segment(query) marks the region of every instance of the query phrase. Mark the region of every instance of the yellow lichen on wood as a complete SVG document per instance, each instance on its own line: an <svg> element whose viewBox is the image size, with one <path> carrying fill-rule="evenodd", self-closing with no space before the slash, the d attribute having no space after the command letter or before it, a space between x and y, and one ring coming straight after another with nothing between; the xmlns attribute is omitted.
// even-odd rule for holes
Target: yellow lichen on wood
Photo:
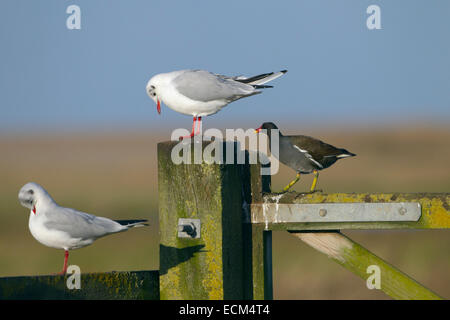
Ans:
<svg viewBox="0 0 450 320"><path fill-rule="evenodd" d="M176 142L164 142L158 144L159 213L160 231L160 277L161 299L238 299L243 297L242 228L242 177L238 174L240 169L238 165L230 166L219 164L208 164L203 162L198 164L174 164L171 160L171 151ZM180 218L187 218L198 219L201 225L200 238L178 238L178 222Z"/></svg>

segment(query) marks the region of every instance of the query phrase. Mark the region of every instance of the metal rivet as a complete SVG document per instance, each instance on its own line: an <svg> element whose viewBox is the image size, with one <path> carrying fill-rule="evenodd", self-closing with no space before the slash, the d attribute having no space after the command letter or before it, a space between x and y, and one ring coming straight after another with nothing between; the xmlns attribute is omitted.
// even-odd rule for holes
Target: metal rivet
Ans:
<svg viewBox="0 0 450 320"><path fill-rule="evenodd" d="M326 216L327 212L327 210L325 209L320 209L319 211L319 215L322 217Z"/></svg>
<svg viewBox="0 0 450 320"><path fill-rule="evenodd" d="M403 207L400 207L398 211L400 215L404 215L407 211L407 209Z"/></svg>

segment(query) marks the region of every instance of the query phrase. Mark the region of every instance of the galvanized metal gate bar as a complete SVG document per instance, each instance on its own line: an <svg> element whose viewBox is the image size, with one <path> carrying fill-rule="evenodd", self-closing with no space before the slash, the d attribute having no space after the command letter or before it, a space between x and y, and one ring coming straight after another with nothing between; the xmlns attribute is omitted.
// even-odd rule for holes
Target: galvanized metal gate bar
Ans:
<svg viewBox="0 0 450 320"><path fill-rule="evenodd" d="M445 193L396 193L384 194L352 193L348 194L342 193L325 194L321 193L306 194L292 193L282 194L265 194L261 202L251 204L251 223L264 225L267 230L334 230L357 229L446 229L450 228L450 195Z"/></svg>
<svg viewBox="0 0 450 320"><path fill-rule="evenodd" d="M421 215L421 207L419 203L413 202L402 202L398 203L332 203L310 204L284 204L272 203L252 204L252 208L251 223L296 223L319 222L389 222L412 221L418 221Z"/></svg>

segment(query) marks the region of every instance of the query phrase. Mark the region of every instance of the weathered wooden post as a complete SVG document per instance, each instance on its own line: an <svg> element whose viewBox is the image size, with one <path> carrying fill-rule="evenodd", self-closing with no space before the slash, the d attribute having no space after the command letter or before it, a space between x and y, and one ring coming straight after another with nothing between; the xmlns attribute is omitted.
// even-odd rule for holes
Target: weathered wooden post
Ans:
<svg viewBox="0 0 450 320"><path fill-rule="evenodd" d="M251 277L251 290L248 297L257 300L269 300L273 299L272 255L272 230L266 228L265 225L252 223L252 218L251 205L260 205L263 201L263 194L270 192L271 184L271 176L267 175L261 177L261 165L249 165L249 177L246 192L246 201L249 205L245 213L245 223L244 225L247 248L249 248L249 252L246 256L249 260L249 265Z"/></svg>
<svg viewBox="0 0 450 320"><path fill-rule="evenodd" d="M250 186L249 166L244 164L209 163L205 156L209 156L207 148L210 143L200 142L189 143L183 151L191 150L189 157L191 164L183 163L177 164L173 162L172 152L179 142L168 142L158 143L158 166L160 245L160 299L238 299L253 298L253 260L248 261L248 253L253 251L247 231L250 224L244 225L245 218L246 195L245 186ZM226 159L227 142L219 142L223 148L223 159ZM195 159L196 152L202 153L203 157ZM237 143L233 143L232 150L237 151Z"/></svg>
<svg viewBox="0 0 450 320"><path fill-rule="evenodd" d="M80 275L80 289L69 288L67 284L73 274L60 275L18 276L10 277L0 277L0 300L83 300L87 299L102 300L112 300L116 299L125 300L159 300L159 274L157 270L151 271L134 271L118 272L88 273Z"/></svg>

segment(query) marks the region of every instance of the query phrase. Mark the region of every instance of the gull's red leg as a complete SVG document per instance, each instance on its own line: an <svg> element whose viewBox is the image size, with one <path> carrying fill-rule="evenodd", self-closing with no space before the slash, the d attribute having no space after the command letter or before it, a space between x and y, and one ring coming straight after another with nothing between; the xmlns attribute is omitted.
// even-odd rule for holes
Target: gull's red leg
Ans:
<svg viewBox="0 0 450 320"><path fill-rule="evenodd" d="M198 120L198 118L196 117L194 117L193 122L192 128L191 132L190 137L193 137L195 134L195 129L196 123Z"/></svg>
<svg viewBox="0 0 450 320"><path fill-rule="evenodd" d="M197 126L197 132L194 134L196 135L201 133L202 123L202 117L198 117Z"/></svg>
<svg viewBox="0 0 450 320"><path fill-rule="evenodd" d="M197 119L197 118L195 115L193 118L193 122L191 134L187 136L183 136L179 139L192 138L194 136L194 132Z"/></svg>
<svg viewBox="0 0 450 320"><path fill-rule="evenodd" d="M62 272L58 273L61 275L65 275L67 271L68 264L68 260L69 252L68 250L65 250L65 255L63 268Z"/></svg>

